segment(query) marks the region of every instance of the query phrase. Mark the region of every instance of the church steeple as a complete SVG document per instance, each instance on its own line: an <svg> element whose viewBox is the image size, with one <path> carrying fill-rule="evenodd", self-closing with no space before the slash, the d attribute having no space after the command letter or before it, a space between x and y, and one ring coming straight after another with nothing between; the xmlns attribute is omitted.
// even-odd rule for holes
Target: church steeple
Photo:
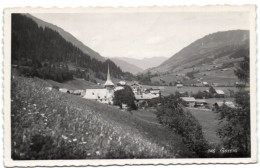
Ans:
<svg viewBox="0 0 260 168"><path fill-rule="evenodd" d="M114 85L112 81L111 80L109 68L109 63L108 65L108 70L107 75L107 79L104 85L105 85L106 89L108 87L114 87Z"/></svg>

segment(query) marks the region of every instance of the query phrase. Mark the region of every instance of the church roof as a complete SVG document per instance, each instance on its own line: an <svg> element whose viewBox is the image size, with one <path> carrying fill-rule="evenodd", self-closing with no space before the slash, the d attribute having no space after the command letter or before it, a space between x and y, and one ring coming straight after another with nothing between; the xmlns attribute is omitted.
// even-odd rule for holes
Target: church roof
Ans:
<svg viewBox="0 0 260 168"><path fill-rule="evenodd" d="M109 64L108 67L107 79L104 85L107 86L114 86L113 82L111 80L109 69Z"/></svg>

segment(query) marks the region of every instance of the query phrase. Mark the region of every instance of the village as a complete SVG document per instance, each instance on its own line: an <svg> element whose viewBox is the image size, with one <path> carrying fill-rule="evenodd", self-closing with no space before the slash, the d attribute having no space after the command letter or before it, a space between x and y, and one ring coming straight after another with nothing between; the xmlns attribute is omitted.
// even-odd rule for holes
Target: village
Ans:
<svg viewBox="0 0 260 168"><path fill-rule="evenodd" d="M165 12L158 18L157 12L135 13L128 12L116 15L112 12L105 15L100 13L90 14L70 13L59 15L55 13L38 14L30 13L13 13L8 16L11 21L10 42L11 55L6 55L7 63L11 63L10 70L5 72L12 76L4 76L11 81L5 99L7 103L7 122L10 139L9 145L11 159L16 160L101 159L127 159L220 158L251 157L251 127L251 119L256 117L251 112L252 93L256 88L251 89L253 84L251 79L250 66L252 61L250 44L251 32L244 26L249 17L243 9L244 20L239 21L244 25L231 27L230 20L226 20L222 26L228 29L219 28L222 13L210 12L206 15L214 14L214 17L204 18L205 12L199 13ZM233 149L233 153L221 153L221 149ZM232 14L228 13L228 18L237 19L237 13ZM206 24L212 26L208 32L204 28ZM197 22L202 18L213 22ZM193 29L182 29L192 25ZM81 33L76 37L75 32ZM68 24L67 28L61 24ZM196 15L196 20L191 18ZM216 148L216 153L211 152ZM176 20L180 23L178 27Z"/></svg>
<svg viewBox="0 0 260 168"><path fill-rule="evenodd" d="M75 95L80 96L85 99L93 100L104 104L113 105L114 94L116 91L123 90L126 86L130 86L135 97L135 103L137 107L142 109L149 108L149 102L153 100L164 96L169 95L169 88L163 87L158 87L145 85L141 85L138 81L127 82L123 80L119 81L116 85L112 82L108 66L107 77L106 81L102 86L100 83L96 84L104 88L97 89L75 90L70 90L65 88L61 88L57 89L61 92ZM180 98L185 102L185 106L189 108L210 109L214 111L225 104L227 106L231 108L236 108L235 104L232 97L232 89L230 94L226 93L222 90L217 88L217 84L213 83L209 84L208 82L202 81L189 87L187 90L181 81L177 80L174 86L169 87L176 92L170 94L179 94ZM190 88L201 88L204 90L199 90L198 93L193 94L192 92L189 93ZM240 82L236 82L234 85L238 87L244 86L244 83ZM124 110L128 109L128 105L123 103L121 107L123 111ZM155 105L160 106L160 102ZM47 88L51 90L53 88L49 87ZM165 95L164 92L168 92Z"/></svg>

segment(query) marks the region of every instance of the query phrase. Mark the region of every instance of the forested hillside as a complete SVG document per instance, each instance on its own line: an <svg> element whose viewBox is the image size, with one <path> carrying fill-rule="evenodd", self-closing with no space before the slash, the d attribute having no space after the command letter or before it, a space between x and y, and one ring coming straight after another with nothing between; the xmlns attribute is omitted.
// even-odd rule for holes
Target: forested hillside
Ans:
<svg viewBox="0 0 260 168"><path fill-rule="evenodd" d="M69 42L64 39L59 33L47 27L42 27L40 26L30 18L24 15L18 14L12 14L12 34L11 32L12 39L11 45L12 59L12 64L18 66L21 73L31 76L36 76L46 79L44 78L55 80L61 82L72 79L74 75L80 75L77 73L81 73L80 76L86 79L88 79L93 76L94 78L104 79L107 71L108 62L109 63L111 75L117 78L128 78L133 76L128 73L124 73L114 62L107 60L103 62L91 57L83 52L78 48Z"/></svg>

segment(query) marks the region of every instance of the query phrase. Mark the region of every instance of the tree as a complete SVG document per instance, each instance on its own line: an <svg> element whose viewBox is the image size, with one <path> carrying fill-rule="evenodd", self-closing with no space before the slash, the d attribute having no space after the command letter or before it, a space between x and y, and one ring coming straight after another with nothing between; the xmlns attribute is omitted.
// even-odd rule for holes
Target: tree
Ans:
<svg viewBox="0 0 260 168"><path fill-rule="evenodd" d="M115 105L119 105L122 109L122 104L127 104L127 105L130 109L131 110L136 110L137 108L136 104L135 103L135 97L133 92L130 86L126 85L122 90L115 91L113 100L114 104Z"/></svg>
<svg viewBox="0 0 260 168"><path fill-rule="evenodd" d="M206 157L206 152L208 148L208 144L203 135L202 129L200 124L199 123L195 118L188 110L184 109L184 102L180 99L179 95L171 95L169 96L161 99L161 103L162 105L157 108L157 118L161 124L165 126L182 137L183 142L190 150L194 152L200 157Z"/></svg>
<svg viewBox="0 0 260 168"><path fill-rule="evenodd" d="M250 96L249 92L241 88L238 92L235 93L235 102L238 106L235 108L230 108L224 105L218 110L219 115L220 119L220 127L217 131L217 133L221 139L223 147L229 149L235 149L238 151L231 156L249 157L251 153L250 134ZM240 63L238 68L234 71L236 75L240 81L249 82L249 56L244 57L244 61Z"/></svg>
<svg viewBox="0 0 260 168"><path fill-rule="evenodd" d="M244 82L247 83L249 82L249 68L250 70L249 65L250 67L249 62L249 56L247 55L248 56L244 56L244 61L243 61L238 65L240 66L235 69L237 70L234 70L235 75L239 78L239 80Z"/></svg>
<svg viewBox="0 0 260 168"><path fill-rule="evenodd" d="M216 93L216 91L211 85L209 88L209 93L214 94Z"/></svg>

